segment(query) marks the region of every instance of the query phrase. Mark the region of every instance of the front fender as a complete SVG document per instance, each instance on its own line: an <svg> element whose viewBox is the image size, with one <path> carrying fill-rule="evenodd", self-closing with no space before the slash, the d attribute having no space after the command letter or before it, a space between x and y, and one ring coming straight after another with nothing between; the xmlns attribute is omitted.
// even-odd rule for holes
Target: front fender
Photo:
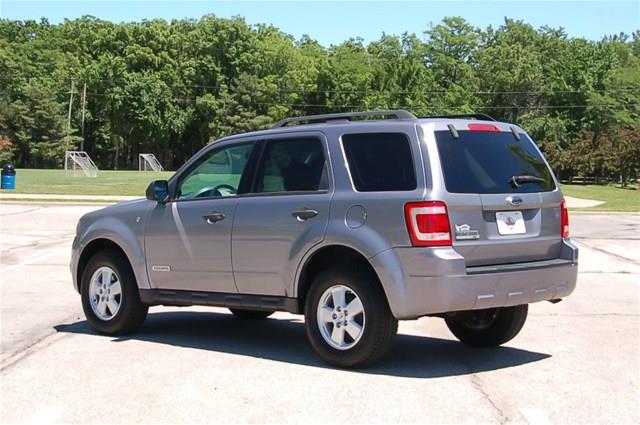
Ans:
<svg viewBox="0 0 640 425"><path fill-rule="evenodd" d="M73 247L77 252L77 258L79 258L86 247L94 241L100 239L106 239L111 241L118 245L124 252L131 265L139 288L144 289L150 289L148 277L146 271L146 265L144 247L144 229L142 221L129 223L120 218L112 216L99 217L89 225L87 227L82 234L77 237L77 247ZM77 270L78 262L76 259L75 264L76 269L74 272L77 276Z"/></svg>

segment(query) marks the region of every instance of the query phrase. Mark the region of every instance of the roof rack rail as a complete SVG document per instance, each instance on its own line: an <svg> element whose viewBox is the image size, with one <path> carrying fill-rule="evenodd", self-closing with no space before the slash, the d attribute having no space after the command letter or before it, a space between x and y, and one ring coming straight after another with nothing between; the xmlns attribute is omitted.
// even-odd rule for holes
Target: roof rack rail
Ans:
<svg viewBox="0 0 640 425"><path fill-rule="evenodd" d="M497 120L490 116L486 114L480 113L475 113L473 114L465 114L443 115L439 115L420 117L423 118L453 118L451 119L458 118L471 118L479 120L496 121L498 121Z"/></svg>
<svg viewBox="0 0 640 425"><path fill-rule="evenodd" d="M320 122L325 122L333 120L339 120L343 119L350 120L356 117L381 116L392 116L397 119L408 120L413 120L418 118L416 116L405 110L400 109L396 110L369 111L361 112L336 113L328 114L294 117L286 118L277 122L272 128L280 128L292 123L309 122L309 123Z"/></svg>

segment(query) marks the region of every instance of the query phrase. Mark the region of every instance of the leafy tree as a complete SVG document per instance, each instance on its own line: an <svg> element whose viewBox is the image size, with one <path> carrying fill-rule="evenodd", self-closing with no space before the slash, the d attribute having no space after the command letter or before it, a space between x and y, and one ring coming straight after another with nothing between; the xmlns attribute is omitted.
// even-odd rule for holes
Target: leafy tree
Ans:
<svg viewBox="0 0 640 425"><path fill-rule="evenodd" d="M449 17L428 27L422 37L411 33L399 35L384 34L377 40L367 44L356 37L326 48L307 35L298 40L269 25L248 25L242 18L222 19L208 14L202 18L167 21L155 19L128 23L114 23L87 16L52 25L46 19L22 21L0 19L0 160L12 159L21 167L60 167L65 150L82 146L102 168L136 168L139 152L154 152L168 169L175 168L207 143L225 135L268 127L285 116L370 109L406 108L418 115L485 112L523 126L538 141L560 178L587 176L618 180L624 185L639 175L640 33L611 35L598 42L569 37L562 28L535 28L525 22L508 19L496 28L477 29L460 17ZM67 122L71 78L75 81L70 129ZM82 119L82 91L87 86L84 123Z"/></svg>

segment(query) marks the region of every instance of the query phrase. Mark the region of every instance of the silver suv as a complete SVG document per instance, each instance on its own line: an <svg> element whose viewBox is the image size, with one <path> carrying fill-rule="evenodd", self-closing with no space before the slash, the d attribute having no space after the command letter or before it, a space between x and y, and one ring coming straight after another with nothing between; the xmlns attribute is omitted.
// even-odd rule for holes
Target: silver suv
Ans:
<svg viewBox="0 0 640 425"><path fill-rule="evenodd" d="M399 320L431 316L442 317L455 336L466 345L494 347L513 339L525 323L529 303L547 300L555 303L575 290L577 272L577 248L568 238L568 213L556 179L534 142L521 128L480 115L417 118L405 110L292 117L267 130L223 138L203 148L168 180L151 182L144 199L123 203L82 216L72 248L71 271L88 321L98 332L112 335L131 331L142 324L151 305L189 306L193 305L224 306L240 319L264 319L277 310L305 315L307 334L316 352L330 364L345 367L368 365L381 358L392 346Z"/></svg>

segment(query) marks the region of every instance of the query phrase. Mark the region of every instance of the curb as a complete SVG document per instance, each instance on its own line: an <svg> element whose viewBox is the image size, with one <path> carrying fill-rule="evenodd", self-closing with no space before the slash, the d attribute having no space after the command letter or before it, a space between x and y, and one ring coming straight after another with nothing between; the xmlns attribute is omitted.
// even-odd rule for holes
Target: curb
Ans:
<svg viewBox="0 0 640 425"><path fill-rule="evenodd" d="M133 196L105 195L93 194L87 195L43 194L33 194L11 193L0 193L0 200L53 200L57 201L59 200L66 201L70 200L75 201L99 201L118 202L132 200L145 197L143 195Z"/></svg>
<svg viewBox="0 0 640 425"><path fill-rule="evenodd" d="M85 205L88 206L103 206L114 205L118 202L113 201L95 200L71 200L57 199L59 200L51 199L0 199L0 205L12 205L29 204L36 205L79 206Z"/></svg>
<svg viewBox="0 0 640 425"><path fill-rule="evenodd" d="M102 195L97 194L89 195L75 195L53 194L32 194L10 193L0 193L0 203L6 203L10 202L15 203L57 203L68 204L72 203L79 204L110 204L132 200L141 198L141 196L132 196Z"/></svg>

